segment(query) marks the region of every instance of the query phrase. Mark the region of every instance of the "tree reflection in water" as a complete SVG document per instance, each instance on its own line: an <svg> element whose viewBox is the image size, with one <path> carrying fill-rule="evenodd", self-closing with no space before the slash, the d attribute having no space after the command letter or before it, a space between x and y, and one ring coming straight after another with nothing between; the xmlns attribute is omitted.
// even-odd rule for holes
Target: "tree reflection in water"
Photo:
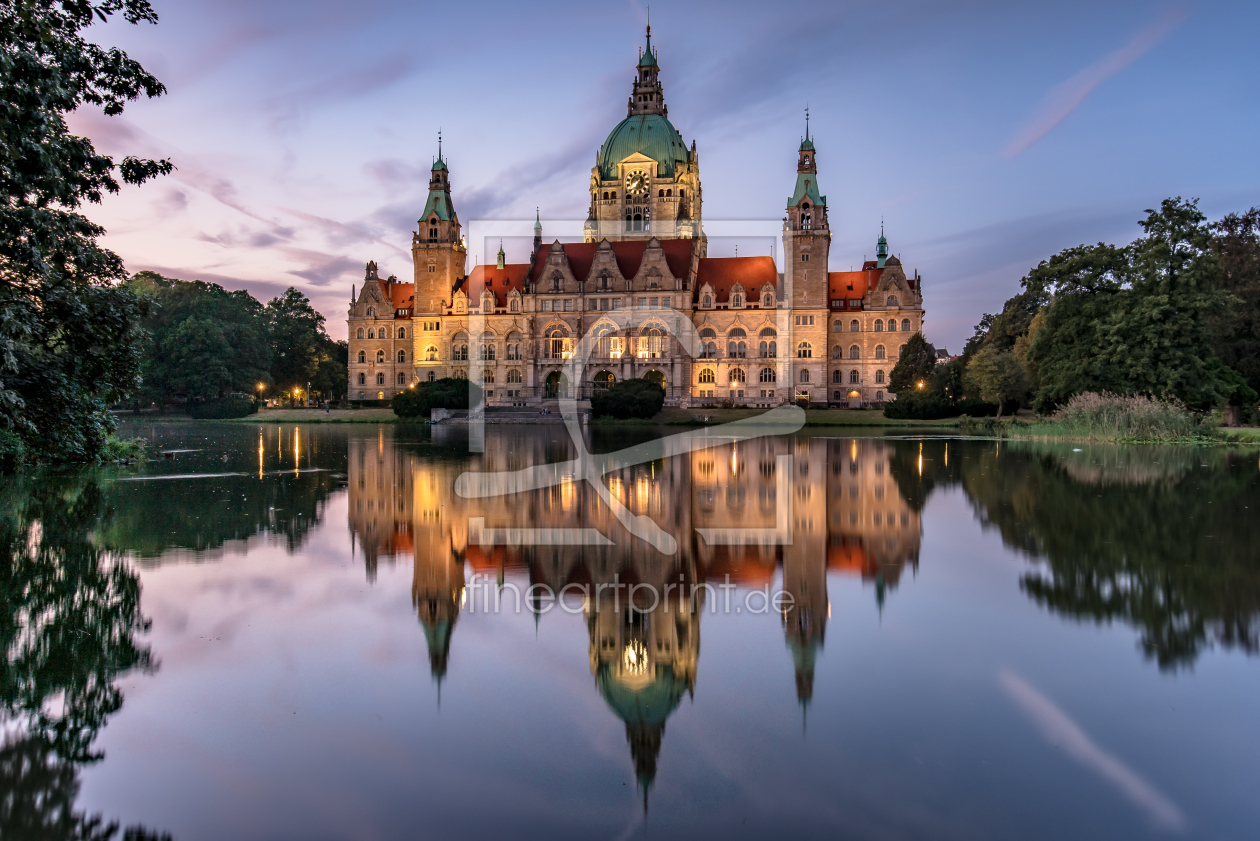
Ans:
<svg viewBox="0 0 1260 841"><path fill-rule="evenodd" d="M1260 647L1260 519L1255 515L1260 502L1254 457L1234 451L1163 447L1089 447L1075 453L1071 445L1004 444L958 450L952 468L939 468L958 477L983 523L999 530L1005 543L1026 552L1038 565L1021 579L1021 587L1032 599L1056 612L1101 623L1121 621L1140 629L1142 650L1165 671L1188 667L1213 644L1255 655Z"/></svg>
<svg viewBox="0 0 1260 841"><path fill-rule="evenodd" d="M116 680L131 670L151 671L157 667L147 646L138 645L135 636L149 627L140 610L140 585L120 554L97 547L92 533L105 524L100 485L88 474L10 478L0 492L0 640L6 655L0 671L0 703L8 734L0 750L0 839L115 839L119 825L74 811L79 767L102 758L91 749L97 733L124 702ZM169 838L134 826L123 833L125 839Z"/></svg>

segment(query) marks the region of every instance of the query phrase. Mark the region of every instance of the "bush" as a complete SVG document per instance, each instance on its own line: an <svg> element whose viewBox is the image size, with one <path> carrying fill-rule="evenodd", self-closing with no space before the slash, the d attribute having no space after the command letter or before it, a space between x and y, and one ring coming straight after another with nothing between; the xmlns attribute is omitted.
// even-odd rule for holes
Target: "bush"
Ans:
<svg viewBox="0 0 1260 841"><path fill-rule="evenodd" d="M655 382L644 379L628 379L615 384L606 390L594 392L592 396L593 417L610 417L619 419L638 418L651 418L662 409L665 397L665 390Z"/></svg>
<svg viewBox="0 0 1260 841"><path fill-rule="evenodd" d="M188 404L187 411L190 416L196 419L225 419L245 417L258 412L258 403L251 398L245 397L229 397L222 399Z"/></svg>
<svg viewBox="0 0 1260 841"><path fill-rule="evenodd" d="M443 378L430 382L422 382L395 395L391 404L394 413L401 418L428 417L432 409L437 408L457 410L467 410L470 406L470 391L473 398L480 402L480 387L463 378Z"/></svg>
<svg viewBox="0 0 1260 841"><path fill-rule="evenodd" d="M1105 393L1086 392L1073 397L1050 419L1070 433L1090 438L1117 438L1150 439L1184 437L1203 433L1202 422L1182 404L1175 400L1161 400L1143 396L1128 396Z"/></svg>
<svg viewBox="0 0 1260 841"><path fill-rule="evenodd" d="M11 429L5 428L0 428L0 471L12 471L23 464L27 457L27 449L21 437Z"/></svg>
<svg viewBox="0 0 1260 841"><path fill-rule="evenodd" d="M895 419L931 420L955 417L962 415L974 417L988 417L997 415L998 405L971 398L952 403L941 394L929 391L908 391L898 396L897 400L884 404L884 417ZM1006 409L1010 410L1012 406L1008 405ZM1015 409L1019 404L1013 404Z"/></svg>

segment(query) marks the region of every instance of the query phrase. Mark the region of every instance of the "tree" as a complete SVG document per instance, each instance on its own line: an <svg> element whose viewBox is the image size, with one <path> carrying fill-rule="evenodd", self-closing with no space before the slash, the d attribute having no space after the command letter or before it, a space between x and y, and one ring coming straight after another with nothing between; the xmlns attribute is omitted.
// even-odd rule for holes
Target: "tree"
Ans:
<svg viewBox="0 0 1260 841"><path fill-rule="evenodd" d="M1208 362L1213 356L1207 328L1208 316L1227 299L1217 290L1218 259L1209 251L1210 235L1195 201L1167 199L1140 223L1146 234L1124 248L1104 244L1071 248L1041 263L1026 280L1028 287L1048 291L1053 299L1028 350L1028 359L1035 364L1039 383L1034 404L1039 411L1049 411L1076 393L1091 391L1173 398L1202 409L1220 401L1224 395Z"/></svg>
<svg viewBox="0 0 1260 841"><path fill-rule="evenodd" d="M1254 207L1242 214L1229 214L1211 226L1211 247L1218 259L1220 270L1218 277L1219 288L1230 296L1230 301L1210 312L1209 325L1213 350L1222 363L1240 373L1249 388L1260 392L1260 208Z"/></svg>
<svg viewBox="0 0 1260 841"><path fill-rule="evenodd" d="M99 107L108 117L122 113L127 102L166 92L160 82L120 50L105 48L84 38L83 30L118 13L129 23L156 22L157 17L146 0L64 0L60 3L0 0L0 199L0 425L20 436L37 457L69 461L97 459L115 425L107 408L137 385L143 305L130 290L118 284L126 277L120 258L96 242L104 230L77 211L86 203L100 203L104 194L118 192L121 183L139 184L172 170L171 162L124 158L120 163L96 152L90 140L70 134L64 115L82 107Z"/></svg>
<svg viewBox="0 0 1260 841"><path fill-rule="evenodd" d="M395 395L392 400L392 409L397 416L404 418L428 417L432 409L439 408L458 410L468 410L471 403L477 403L482 401L480 386L470 383L467 379L446 377L429 382L422 382Z"/></svg>
<svg viewBox="0 0 1260 841"><path fill-rule="evenodd" d="M627 379L616 383L607 389L595 391L591 399L593 417L611 417L620 419L635 418L650 418L661 410L665 397L665 390L659 383L646 379Z"/></svg>
<svg viewBox="0 0 1260 841"><path fill-rule="evenodd" d="M899 394L905 391L927 386L936 368L936 352L934 347L924 339L920 333L915 333L904 346L899 359L890 374L888 391Z"/></svg>
<svg viewBox="0 0 1260 841"><path fill-rule="evenodd" d="M997 417L1001 417L1003 404L1024 400L1028 396L1029 386L1026 372L1012 351L986 347L980 350L965 368L964 384L970 394L986 401L998 404Z"/></svg>
<svg viewBox="0 0 1260 841"><path fill-rule="evenodd" d="M313 308L306 296L293 287L289 287L284 294L269 301L266 307L266 316L272 351L271 375L276 386L284 391L296 386L304 388L313 381L319 368L321 357L321 341L328 341L324 329L325 317Z"/></svg>

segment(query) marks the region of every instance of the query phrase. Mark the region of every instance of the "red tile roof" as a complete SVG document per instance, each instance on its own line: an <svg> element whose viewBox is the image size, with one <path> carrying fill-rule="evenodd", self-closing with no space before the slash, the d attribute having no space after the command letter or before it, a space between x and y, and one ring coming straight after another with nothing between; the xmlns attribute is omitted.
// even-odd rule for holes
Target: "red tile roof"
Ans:
<svg viewBox="0 0 1260 841"><path fill-rule="evenodd" d="M391 300L391 305L395 310L412 308L414 301L414 283L395 283L391 284L384 280L380 281L383 296Z"/></svg>
<svg viewBox="0 0 1260 841"><path fill-rule="evenodd" d="M648 245L646 240L609 242L619 270L626 279L633 278L638 272ZM692 239L670 239L659 241L671 274L677 278L687 278L693 243ZM578 281L585 281L590 273L599 243L564 243L563 248L573 275ZM530 274L531 280L537 281L543 272L550 246L545 244L537 255Z"/></svg>
<svg viewBox="0 0 1260 841"><path fill-rule="evenodd" d="M765 284L777 285L779 276L773 258L768 256L751 257L705 258L700 260L696 290L696 301L699 297L700 288L707 282L714 290L717 305L728 301L730 287L737 283L743 284L746 302L757 305L761 288Z"/></svg>
<svg viewBox="0 0 1260 841"><path fill-rule="evenodd" d="M507 264L504 269L486 265L478 265L468 277L464 287L470 302L479 302L485 284L489 283L489 288L494 292L497 307L507 307L507 294L513 289L524 291L524 284L529 271L529 264Z"/></svg>
<svg viewBox="0 0 1260 841"><path fill-rule="evenodd" d="M873 261L868 261L862 271L831 272L828 276L830 295L830 299L835 300L855 299L863 297L869 288L873 288L878 282L883 270L874 267Z"/></svg>

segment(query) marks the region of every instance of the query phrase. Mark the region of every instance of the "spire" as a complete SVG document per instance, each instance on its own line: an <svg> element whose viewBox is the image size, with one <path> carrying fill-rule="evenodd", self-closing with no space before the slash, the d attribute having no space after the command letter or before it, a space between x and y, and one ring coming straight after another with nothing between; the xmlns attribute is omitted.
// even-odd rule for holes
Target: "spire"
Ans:
<svg viewBox="0 0 1260 841"><path fill-rule="evenodd" d="M437 158L432 167L432 172L447 171L447 166L443 159L442 150L442 134L441 129L439 129L438 136L438 153Z"/></svg>
<svg viewBox="0 0 1260 841"><path fill-rule="evenodd" d="M658 77L659 71L657 56L650 43L650 24L647 28L646 49L640 51L633 88L628 103L628 116L643 115L660 115L667 116L667 109L664 102L662 87Z"/></svg>
<svg viewBox="0 0 1260 841"><path fill-rule="evenodd" d="M808 105L805 109L805 133L799 148L800 152L810 151L814 151L815 147L810 134L809 120L810 118Z"/></svg>
<svg viewBox="0 0 1260 841"><path fill-rule="evenodd" d="M884 232L884 223L881 217L881 233L877 243L877 267L881 269L885 267L888 256L888 244Z"/></svg>
<svg viewBox="0 0 1260 841"><path fill-rule="evenodd" d="M646 48L642 53L639 62L639 66L653 66L657 65L657 59L651 45L650 22L646 28Z"/></svg>
<svg viewBox="0 0 1260 841"><path fill-rule="evenodd" d="M496 269L505 269L505 254L501 239L500 243L500 247L497 253Z"/></svg>

